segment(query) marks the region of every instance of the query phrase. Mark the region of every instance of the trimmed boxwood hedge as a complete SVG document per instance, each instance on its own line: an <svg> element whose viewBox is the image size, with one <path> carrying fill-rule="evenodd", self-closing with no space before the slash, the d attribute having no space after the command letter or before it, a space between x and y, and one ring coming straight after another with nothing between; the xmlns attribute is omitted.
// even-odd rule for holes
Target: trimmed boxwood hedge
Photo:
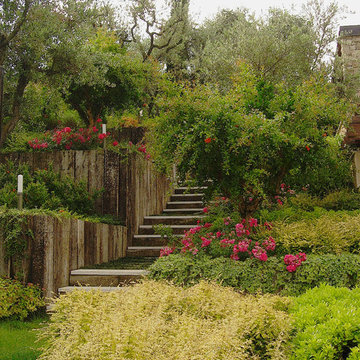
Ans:
<svg viewBox="0 0 360 360"><path fill-rule="evenodd" d="M149 277L156 280L165 279L179 285L190 286L204 279L218 282L226 286L231 286L239 290L251 293L272 293L284 295L295 296L303 293L307 290L323 284L333 285L331 286L352 288L360 284L360 255L346 254L337 255L330 254L326 255L309 255L306 261L293 273L288 272L282 258L270 257L265 263L255 259L250 259L240 262L225 258L212 258L205 256L196 256L172 255L160 258L149 268Z"/></svg>

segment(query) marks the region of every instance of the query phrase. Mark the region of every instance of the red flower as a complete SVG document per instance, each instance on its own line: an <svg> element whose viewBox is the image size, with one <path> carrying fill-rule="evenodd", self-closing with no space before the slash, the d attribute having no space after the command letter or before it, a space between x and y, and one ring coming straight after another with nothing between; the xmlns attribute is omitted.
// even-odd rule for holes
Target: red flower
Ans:
<svg viewBox="0 0 360 360"><path fill-rule="evenodd" d="M208 213L209 211L210 210L206 207L202 209L204 210L203 211L204 213Z"/></svg>
<svg viewBox="0 0 360 360"><path fill-rule="evenodd" d="M306 146L306 150L309 151L310 151L310 147L308 146Z"/></svg>
<svg viewBox="0 0 360 360"><path fill-rule="evenodd" d="M207 138L203 141L205 141L205 143L209 143L213 140L210 138L211 137Z"/></svg>
<svg viewBox="0 0 360 360"><path fill-rule="evenodd" d="M113 143L113 146L117 146L119 144L118 141L114 140L116 141L113 141L112 145Z"/></svg>
<svg viewBox="0 0 360 360"><path fill-rule="evenodd" d="M100 119L99 117L96 121L97 123L101 123L102 121L101 117Z"/></svg>
<svg viewBox="0 0 360 360"><path fill-rule="evenodd" d="M96 126L95 126L92 128L93 132L97 132L98 130Z"/></svg>
<svg viewBox="0 0 360 360"><path fill-rule="evenodd" d="M70 127L66 127L62 130L66 133L70 133L71 132L71 128Z"/></svg>

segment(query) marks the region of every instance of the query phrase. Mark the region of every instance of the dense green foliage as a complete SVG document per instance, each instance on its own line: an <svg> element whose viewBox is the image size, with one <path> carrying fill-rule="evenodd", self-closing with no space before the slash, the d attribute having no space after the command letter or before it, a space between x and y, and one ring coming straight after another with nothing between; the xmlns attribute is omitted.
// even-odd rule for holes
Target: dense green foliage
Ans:
<svg viewBox="0 0 360 360"><path fill-rule="evenodd" d="M108 293L97 291L90 292L79 290L61 297L55 304L55 312L49 325L44 331L44 335L49 338L46 349L39 359L64 360L79 358L85 353L88 360L132 359L141 360L190 360L201 359L205 360L286 359L288 354L287 341L290 335L291 323L287 311L289 299L270 295L260 297L236 293L233 289L203 282L187 289L159 282L150 281L130 287L123 291Z"/></svg>
<svg viewBox="0 0 360 360"><path fill-rule="evenodd" d="M248 259L244 261L235 261L224 258L211 258L207 256L199 256L195 257L185 256L179 254L160 258L149 268L149 277L158 280L168 280L178 285L190 286L204 279L217 282L225 286L231 286L240 290L255 294L259 291L263 293L273 293L290 296L296 296L323 283L338 287L347 287L352 288L360 285L360 256L351 254L333 255L310 255L304 263L293 274L287 271L283 260L272 256L265 262L260 262L255 259Z"/></svg>
<svg viewBox="0 0 360 360"><path fill-rule="evenodd" d="M30 283L25 286L16 280L4 278L0 278L0 319L11 317L22 320L28 317L32 313L45 306L44 300L42 296L41 289Z"/></svg>
<svg viewBox="0 0 360 360"><path fill-rule="evenodd" d="M244 217L256 209L266 199L271 199L279 193L281 184L285 182L299 188L309 183L309 189L319 195L351 185L350 160L340 150L341 139L335 134L340 122L347 122L351 108L344 102L337 99L334 88L321 77L310 79L291 89L284 88L283 84L272 84L258 77L252 69L245 65L241 65L232 88L226 95L222 95L208 87L182 88L160 99L158 104L160 113L152 127L151 138L153 155L160 166L170 168L170 164L176 163L182 180L189 176L200 184L212 179L212 189L233 200Z"/></svg>
<svg viewBox="0 0 360 360"><path fill-rule="evenodd" d="M345 359L354 360L359 359L360 341L360 325L359 321L360 313L360 288L351 290L344 288L335 288L328 286L322 286L312 290L299 297L294 299L290 312L294 316L295 337L292 341L293 347L293 354L291 359L323 359L332 360Z"/></svg>
<svg viewBox="0 0 360 360"><path fill-rule="evenodd" d="M87 184L83 181L76 182L68 176L64 176L60 177L60 173L56 173L52 170L51 165L45 170L36 170L32 172L28 165L24 165L16 166L13 162L8 162L0 165L0 205L5 205L11 208L17 207L17 178L18 174L22 174L24 179L24 208L41 208L53 210L58 209L67 210L81 214L94 214L94 204L100 193L99 191L88 191Z"/></svg>

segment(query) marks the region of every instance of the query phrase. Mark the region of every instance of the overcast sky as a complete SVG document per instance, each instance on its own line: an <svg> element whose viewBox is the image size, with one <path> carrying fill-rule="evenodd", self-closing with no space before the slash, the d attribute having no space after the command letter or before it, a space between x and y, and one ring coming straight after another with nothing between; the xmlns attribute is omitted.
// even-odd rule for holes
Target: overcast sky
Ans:
<svg viewBox="0 0 360 360"><path fill-rule="evenodd" d="M223 8L234 9L240 7L244 7L256 12L257 15L261 15L261 11L265 11L270 7L282 7L290 10L292 4L296 4L296 8L301 8L301 4L306 3L306 0L296 0L298 1L290 0L190 0L190 10L196 21L201 22L206 18L213 16L218 10ZM360 0L340 0L337 4L347 6L349 10L355 12L355 14L347 14L345 19L341 20L340 25L360 25ZM328 4L328 1L324 2Z"/></svg>

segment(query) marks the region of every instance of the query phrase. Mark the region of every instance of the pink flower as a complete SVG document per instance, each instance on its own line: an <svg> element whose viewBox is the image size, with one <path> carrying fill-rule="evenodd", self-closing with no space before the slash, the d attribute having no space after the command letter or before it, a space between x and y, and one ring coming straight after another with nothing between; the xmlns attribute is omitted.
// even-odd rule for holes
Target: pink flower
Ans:
<svg viewBox="0 0 360 360"><path fill-rule="evenodd" d="M252 253L254 257L261 261L267 261L268 258L265 250L259 246L255 246L253 250L252 248Z"/></svg>
<svg viewBox="0 0 360 360"><path fill-rule="evenodd" d="M115 146L117 146L119 144L118 141L114 140L116 141L113 141L112 145Z"/></svg>
<svg viewBox="0 0 360 360"><path fill-rule="evenodd" d="M203 228L209 228L213 225L210 223L205 223L203 226Z"/></svg>
<svg viewBox="0 0 360 360"><path fill-rule="evenodd" d="M293 264L297 262L297 260L296 256L289 254L288 254L284 256L284 263L287 265Z"/></svg>
<svg viewBox="0 0 360 360"><path fill-rule="evenodd" d="M98 135L98 137L100 140L104 140L102 139L106 138L106 134L102 133Z"/></svg>
<svg viewBox="0 0 360 360"><path fill-rule="evenodd" d="M188 231L192 234L194 234L200 231L201 230L201 226L196 226L198 227L192 228Z"/></svg>
<svg viewBox="0 0 360 360"><path fill-rule="evenodd" d="M97 123L101 123L102 121L101 117L100 119L99 117L96 121Z"/></svg>
<svg viewBox="0 0 360 360"><path fill-rule="evenodd" d="M201 237L202 243L201 247L206 247L210 245L212 241L211 239L208 239L204 237Z"/></svg>
<svg viewBox="0 0 360 360"><path fill-rule="evenodd" d="M167 256L174 252L175 248L176 247L169 248L171 247L164 247L164 248L160 250L160 257Z"/></svg>
<svg viewBox="0 0 360 360"><path fill-rule="evenodd" d="M279 199L277 199L277 203L280 205L283 205L283 202Z"/></svg>
<svg viewBox="0 0 360 360"><path fill-rule="evenodd" d="M257 219L251 218L250 218L248 222L249 222L249 226L252 227L256 227L258 226L258 222Z"/></svg>
<svg viewBox="0 0 360 360"><path fill-rule="evenodd" d="M297 268L297 266L293 264L289 265L286 267L286 268L288 272L295 272Z"/></svg>
<svg viewBox="0 0 360 360"><path fill-rule="evenodd" d="M206 213L210 212L209 211L208 207L204 207L206 208L203 208L203 212Z"/></svg>
<svg viewBox="0 0 360 360"><path fill-rule="evenodd" d="M263 245L264 245L266 250L269 251L269 250L274 251L276 246L275 240L270 236L267 240L264 241Z"/></svg>
<svg viewBox="0 0 360 360"><path fill-rule="evenodd" d="M236 247L237 252L246 252L248 250L249 244L249 243L245 241L242 241L238 243L237 248ZM235 251L235 246L234 248L234 253Z"/></svg>
<svg viewBox="0 0 360 360"><path fill-rule="evenodd" d="M70 133L71 132L71 128L70 127L66 127L62 130L66 133Z"/></svg>
<svg viewBox="0 0 360 360"><path fill-rule="evenodd" d="M219 230L216 234L216 237L219 238L223 235L222 234Z"/></svg>
<svg viewBox="0 0 360 360"><path fill-rule="evenodd" d="M234 253L229 257L233 260L239 260L239 256L235 253Z"/></svg>
<svg viewBox="0 0 360 360"><path fill-rule="evenodd" d="M98 132L98 130L96 126L93 126L92 130L94 131L92 132Z"/></svg>

